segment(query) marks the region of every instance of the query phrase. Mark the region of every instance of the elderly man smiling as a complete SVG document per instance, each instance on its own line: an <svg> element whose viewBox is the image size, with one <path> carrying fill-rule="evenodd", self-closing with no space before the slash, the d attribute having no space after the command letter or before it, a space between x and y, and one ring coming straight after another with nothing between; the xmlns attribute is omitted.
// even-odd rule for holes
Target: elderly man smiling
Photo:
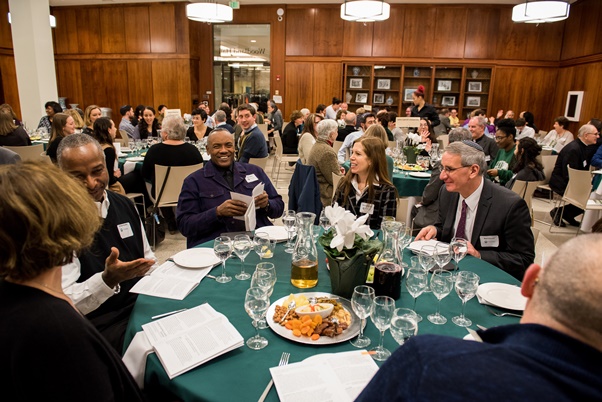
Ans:
<svg viewBox="0 0 602 402"><path fill-rule="evenodd" d="M223 232L245 230L245 222L234 217L245 215L247 208L246 202L231 199L231 191L250 196L255 187L263 182L266 190L255 198L257 227L273 225L268 218L276 218L282 215L284 204L281 198L265 173L260 167L244 163L234 162L234 136L224 128L218 127L208 135L207 149L211 159L204 167L187 177L184 181L177 208L177 221L180 232L187 237L187 244L189 248L209 240L213 240Z"/></svg>

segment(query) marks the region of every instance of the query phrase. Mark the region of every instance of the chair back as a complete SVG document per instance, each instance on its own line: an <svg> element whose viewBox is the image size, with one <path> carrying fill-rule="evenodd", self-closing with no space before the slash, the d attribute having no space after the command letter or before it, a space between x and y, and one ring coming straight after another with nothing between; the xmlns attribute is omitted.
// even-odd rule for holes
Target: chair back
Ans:
<svg viewBox="0 0 602 402"><path fill-rule="evenodd" d="M338 152L342 146L343 145L343 141L334 141L333 146L334 151L338 154Z"/></svg>
<svg viewBox="0 0 602 402"><path fill-rule="evenodd" d="M260 124L257 124L258 127L263 134L266 141L268 141L268 129L267 127L268 125L264 123Z"/></svg>
<svg viewBox="0 0 602 402"><path fill-rule="evenodd" d="M587 170L579 170L568 167L569 179L564 195L562 199L580 208L585 210L587 206L587 202L590 196L592 190L591 179L591 173Z"/></svg>
<svg viewBox="0 0 602 402"><path fill-rule="evenodd" d="M185 178L202 167L202 164L195 164L197 165L183 166L172 166L161 198L157 206L159 207L168 206L175 206L177 205L183 182ZM162 184L165 179L168 166L155 165L155 190L154 199L156 200L161 189Z"/></svg>
<svg viewBox="0 0 602 402"><path fill-rule="evenodd" d="M536 246L540 231L534 227L531 227L531 229L534 239L534 246L535 244Z"/></svg>
<svg viewBox="0 0 602 402"><path fill-rule="evenodd" d="M392 150L396 148L397 146L397 142L395 141L388 141L388 147Z"/></svg>
<svg viewBox="0 0 602 402"><path fill-rule="evenodd" d="M538 138L543 139L548 133L548 131L540 130L535 134L535 138L537 139Z"/></svg>
<svg viewBox="0 0 602 402"><path fill-rule="evenodd" d="M263 158L250 158L248 163L254 165L261 167L264 171L266 171L265 170L269 156L267 156Z"/></svg>
<svg viewBox="0 0 602 402"><path fill-rule="evenodd" d="M288 122L283 122L281 130L281 132L284 132L285 127L290 123Z"/></svg>
<svg viewBox="0 0 602 402"><path fill-rule="evenodd" d="M442 150L446 148L449 144L449 135L447 134L442 134L437 137L437 142L438 142L440 147Z"/></svg>
<svg viewBox="0 0 602 402"><path fill-rule="evenodd" d="M44 144L36 144L28 146L3 146L7 149L19 154L22 161L30 160L35 161L44 160L42 154L46 155L45 154L44 149Z"/></svg>
<svg viewBox="0 0 602 402"><path fill-rule="evenodd" d="M542 184L546 184L549 183L552 174L558 155L544 155L541 157L541 161L543 166L544 175L545 177L542 183Z"/></svg>
<svg viewBox="0 0 602 402"><path fill-rule="evenodd" d="M333 191L332 198L334 201L334 197L338 188L339 183L343 177L343 176L333 173L332 172L333 186Z"/></svg>
<svg viewBox="0 0 602 402"><path fill-rule="evenodd" d="M120 135L121 137L119 138L115 138L115 141L120 143L125 147L129 147L129 139L126 131L124 130L119 130Z"/></svg>
<svg viewBox="0 0 602 402"><path fill-rule="evenodd" d="M279 159L282 157L283 153L283 145L282 140L279 134L275 132L274 133L274 141L276 145L275 146L275 154L277 159Z"/></svg>

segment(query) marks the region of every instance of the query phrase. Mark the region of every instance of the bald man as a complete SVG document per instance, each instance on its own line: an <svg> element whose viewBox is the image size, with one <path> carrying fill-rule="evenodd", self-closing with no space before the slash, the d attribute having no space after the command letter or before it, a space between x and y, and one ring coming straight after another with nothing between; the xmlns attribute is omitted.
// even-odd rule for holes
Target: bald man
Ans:
<svg viewBox="0 0 602 402"><path fill-rule="evenodd" d="M488 399L499 401L533 401L542 399L557 401L602 401L602 304L602 276L598 273L602 255L602 234L577 236L561 246L545 267L533 263L528 269L520 290L528 301L520 324L494 327L484 331L477 331L483 342L472 342L436 335L424 335L412 338L389 358L359 397L357 401L427 401L450 400L474 401Z"/></svg>

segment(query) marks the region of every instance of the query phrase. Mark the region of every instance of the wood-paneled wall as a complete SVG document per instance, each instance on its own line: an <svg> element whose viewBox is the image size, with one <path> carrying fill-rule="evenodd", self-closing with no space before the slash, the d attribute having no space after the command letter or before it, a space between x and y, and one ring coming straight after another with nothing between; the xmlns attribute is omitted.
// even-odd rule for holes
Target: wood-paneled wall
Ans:
<svg viewBox="0 0 602 402"><path fill-rule="evenodd" d="M2 82L1 88L2 88L1 100L11 105L16 114L20 117L21 115L16 74L16 70L13 49L11 28L6 17L1 17L7 15L9 9L8 4L8 0L0 0L0 79Z"/></svg>

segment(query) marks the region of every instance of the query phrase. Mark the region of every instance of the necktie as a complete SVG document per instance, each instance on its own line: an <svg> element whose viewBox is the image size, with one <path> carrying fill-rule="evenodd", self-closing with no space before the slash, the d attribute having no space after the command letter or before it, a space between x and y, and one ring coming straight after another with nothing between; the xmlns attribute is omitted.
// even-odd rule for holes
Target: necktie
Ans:
<svg viewBox="0 0 602 402"><path fill-rule="evenodd" d="M232 191L234 188L233 175L231 171L228 168L223 174L223 176Z"/></svg>
<svg viewBox="0 0 602 402"><path fill-rule="evenodd" d="M467 205L464 199L462 202L461 215L457 226L456 231L455 237L459 238L463 238L466 239L466 221Z"/></svg>

